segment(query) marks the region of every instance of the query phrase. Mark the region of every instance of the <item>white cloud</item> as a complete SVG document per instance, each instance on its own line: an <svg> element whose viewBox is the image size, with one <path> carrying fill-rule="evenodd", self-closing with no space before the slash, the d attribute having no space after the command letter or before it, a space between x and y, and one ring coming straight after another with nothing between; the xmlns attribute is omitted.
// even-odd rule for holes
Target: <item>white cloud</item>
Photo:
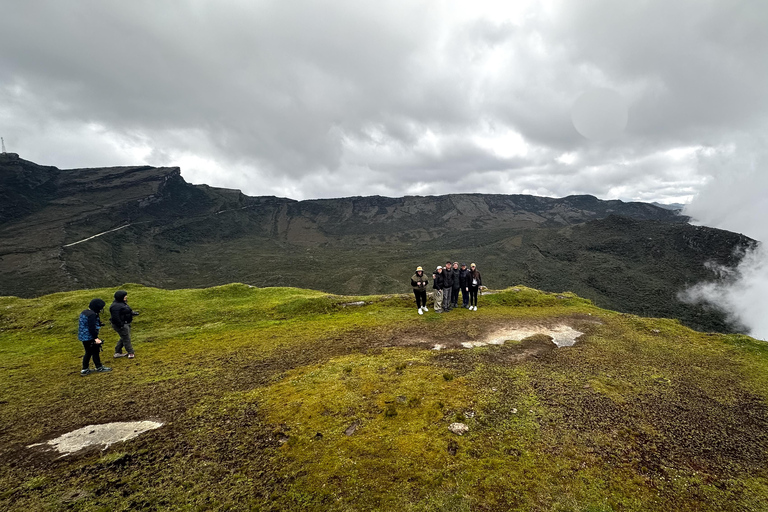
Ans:
<svg viewBox="0 0 768 512"><path fill-rule="evenodd" d="M723 282L701 283L692 288L688 295L691 300L709 303L727 312L730 317L746 327L753 336L768 340L768 253L764 244L768 239L768 203L766 196L768 189L768 140L756 136L742 137L733 144L722 148L709 148L695 153L702 171L710 176L684 211L698 223L742 233L764 243L757 248L747 252L737 270Z"/></svg>

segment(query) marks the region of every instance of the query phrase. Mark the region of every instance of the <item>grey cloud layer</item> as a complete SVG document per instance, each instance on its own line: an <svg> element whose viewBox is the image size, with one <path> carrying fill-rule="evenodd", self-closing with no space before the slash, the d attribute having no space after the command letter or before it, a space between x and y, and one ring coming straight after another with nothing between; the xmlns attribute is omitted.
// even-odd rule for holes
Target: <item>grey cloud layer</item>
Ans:
<svg viewBox="0 0 768 512"><path fill-rule="evenodd" d="M0 24L0 119L7 140L16 142L24 156L55 165L118 164L139 153L150 164L170 164L188 157L183 173L197 181L242 188L248 193L310 197L376 193L402 196L415 188L426 194L459 191L531 191L560 195L585 192L602 196L675 200L693 195L707 170L700 159L682 164L664 156L667 149L690 146L719 147L765 127L768 111L766 65L768 7L763 2L661 1L634 4L605 1L560 2L549 12L534 5L513 19L503 19L493 10L455 12L450 2L168 2L72 2L14 2L4 7ZM627 100L630 121L622 137L604 142L585 140L571 125L570 108L581 93L592 87L612 87ZM528 150L510 154L499 153L504 133L519 133ZM564 152L573 156L571 164L556 161Z"/></svg>

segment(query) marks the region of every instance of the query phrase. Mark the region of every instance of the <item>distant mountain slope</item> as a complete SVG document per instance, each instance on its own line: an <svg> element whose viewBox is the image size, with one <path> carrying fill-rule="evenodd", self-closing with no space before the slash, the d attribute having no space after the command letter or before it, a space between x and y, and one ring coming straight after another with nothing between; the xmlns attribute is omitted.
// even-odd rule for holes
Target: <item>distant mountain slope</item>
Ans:
<svg viewBox="0 0 768 512"><path fill-rule="evenodd" d="M589 195L552 198L521 195L479 194L392 198L375 196L301 201L272 197L247 197L238 191L186 184L178 168L130 167L61 170L37 165L12 154L0 156L0 295L32 296L57 291L134 282L169 288L209 286L237 281L263 286L304 286L336 293L387 293L408 291L408 279L417 264L432 268L449 260L476 261L487 283L500 287L522 283L549 290L572 290L606 307L647 315L676 317L699 329L728 330L722 315L677 302L676 295L686 285L714 277L704 265L708 260L731 267L739 261L739 249L755 242L746 237L720 230L691 226L679 213L645 203L600 200Z"/></svg>

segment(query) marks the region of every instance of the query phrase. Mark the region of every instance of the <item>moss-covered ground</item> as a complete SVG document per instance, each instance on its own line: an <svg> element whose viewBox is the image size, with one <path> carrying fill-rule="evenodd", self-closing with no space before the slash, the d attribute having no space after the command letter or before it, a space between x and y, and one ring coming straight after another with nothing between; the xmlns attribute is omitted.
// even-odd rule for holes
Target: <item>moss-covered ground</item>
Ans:
<svg viewBox="0 0 768 512"><path fill-rule="evenodd" d="M569 293L555 295L519 286L480 298L480 310L418 315L411 296L342 297L292 288L257 288L234 284L209 289L168 291L127 284L131 306L141 312L134 325L135 360L111 358L117 335L106 326L103 359L113 372L79 377L82 346L76 339L77 316L94 296L109 300L115 289L68 292L32 299L0 297L0 510L416 510L703 511L768 510L768 345L746 336L697 333L671 320L649 319L603 310ZM66 457L27 446L90 424L149 419L165 422L164 427L104 450L90 449ZM573 347L555 348L542 336L472 349L459 348L459 342L477 340L499 329L527 325L568 325L585 333ZM459 437L447 428L454 422L466 423L470 431Z"/></svg>

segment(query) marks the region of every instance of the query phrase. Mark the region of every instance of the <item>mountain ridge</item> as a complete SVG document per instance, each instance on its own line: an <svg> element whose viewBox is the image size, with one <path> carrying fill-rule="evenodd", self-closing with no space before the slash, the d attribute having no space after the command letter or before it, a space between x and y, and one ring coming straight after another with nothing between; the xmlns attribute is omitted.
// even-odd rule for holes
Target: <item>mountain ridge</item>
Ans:
<svg viewBox="0 0 768 512"><path fill-rule="evenodd" d="M729 267L737 266L742 250L757 243L743 235L688 224L686 216L650 204L602 200L585 194L559 198L495 194L457 194L392 198L380 196L298 200L268 196L247 196L238 190L187 184L178 167L132 166L61 170L6 155L0 159L0 198L10 201L0 211L0 295L30 296L59 291L132 282L169 288L202 287L242 281L255 285L311 287L333 293L360 294L405 292L414 266L442 264L446 259L478 262L485 279L497 286L525 283L542 289L571 290L606 307L636 313L675 317L699 329L729 330L724 315L679 302L676 297L683 287L716 277L704 264L710 262Z"/></svg>

